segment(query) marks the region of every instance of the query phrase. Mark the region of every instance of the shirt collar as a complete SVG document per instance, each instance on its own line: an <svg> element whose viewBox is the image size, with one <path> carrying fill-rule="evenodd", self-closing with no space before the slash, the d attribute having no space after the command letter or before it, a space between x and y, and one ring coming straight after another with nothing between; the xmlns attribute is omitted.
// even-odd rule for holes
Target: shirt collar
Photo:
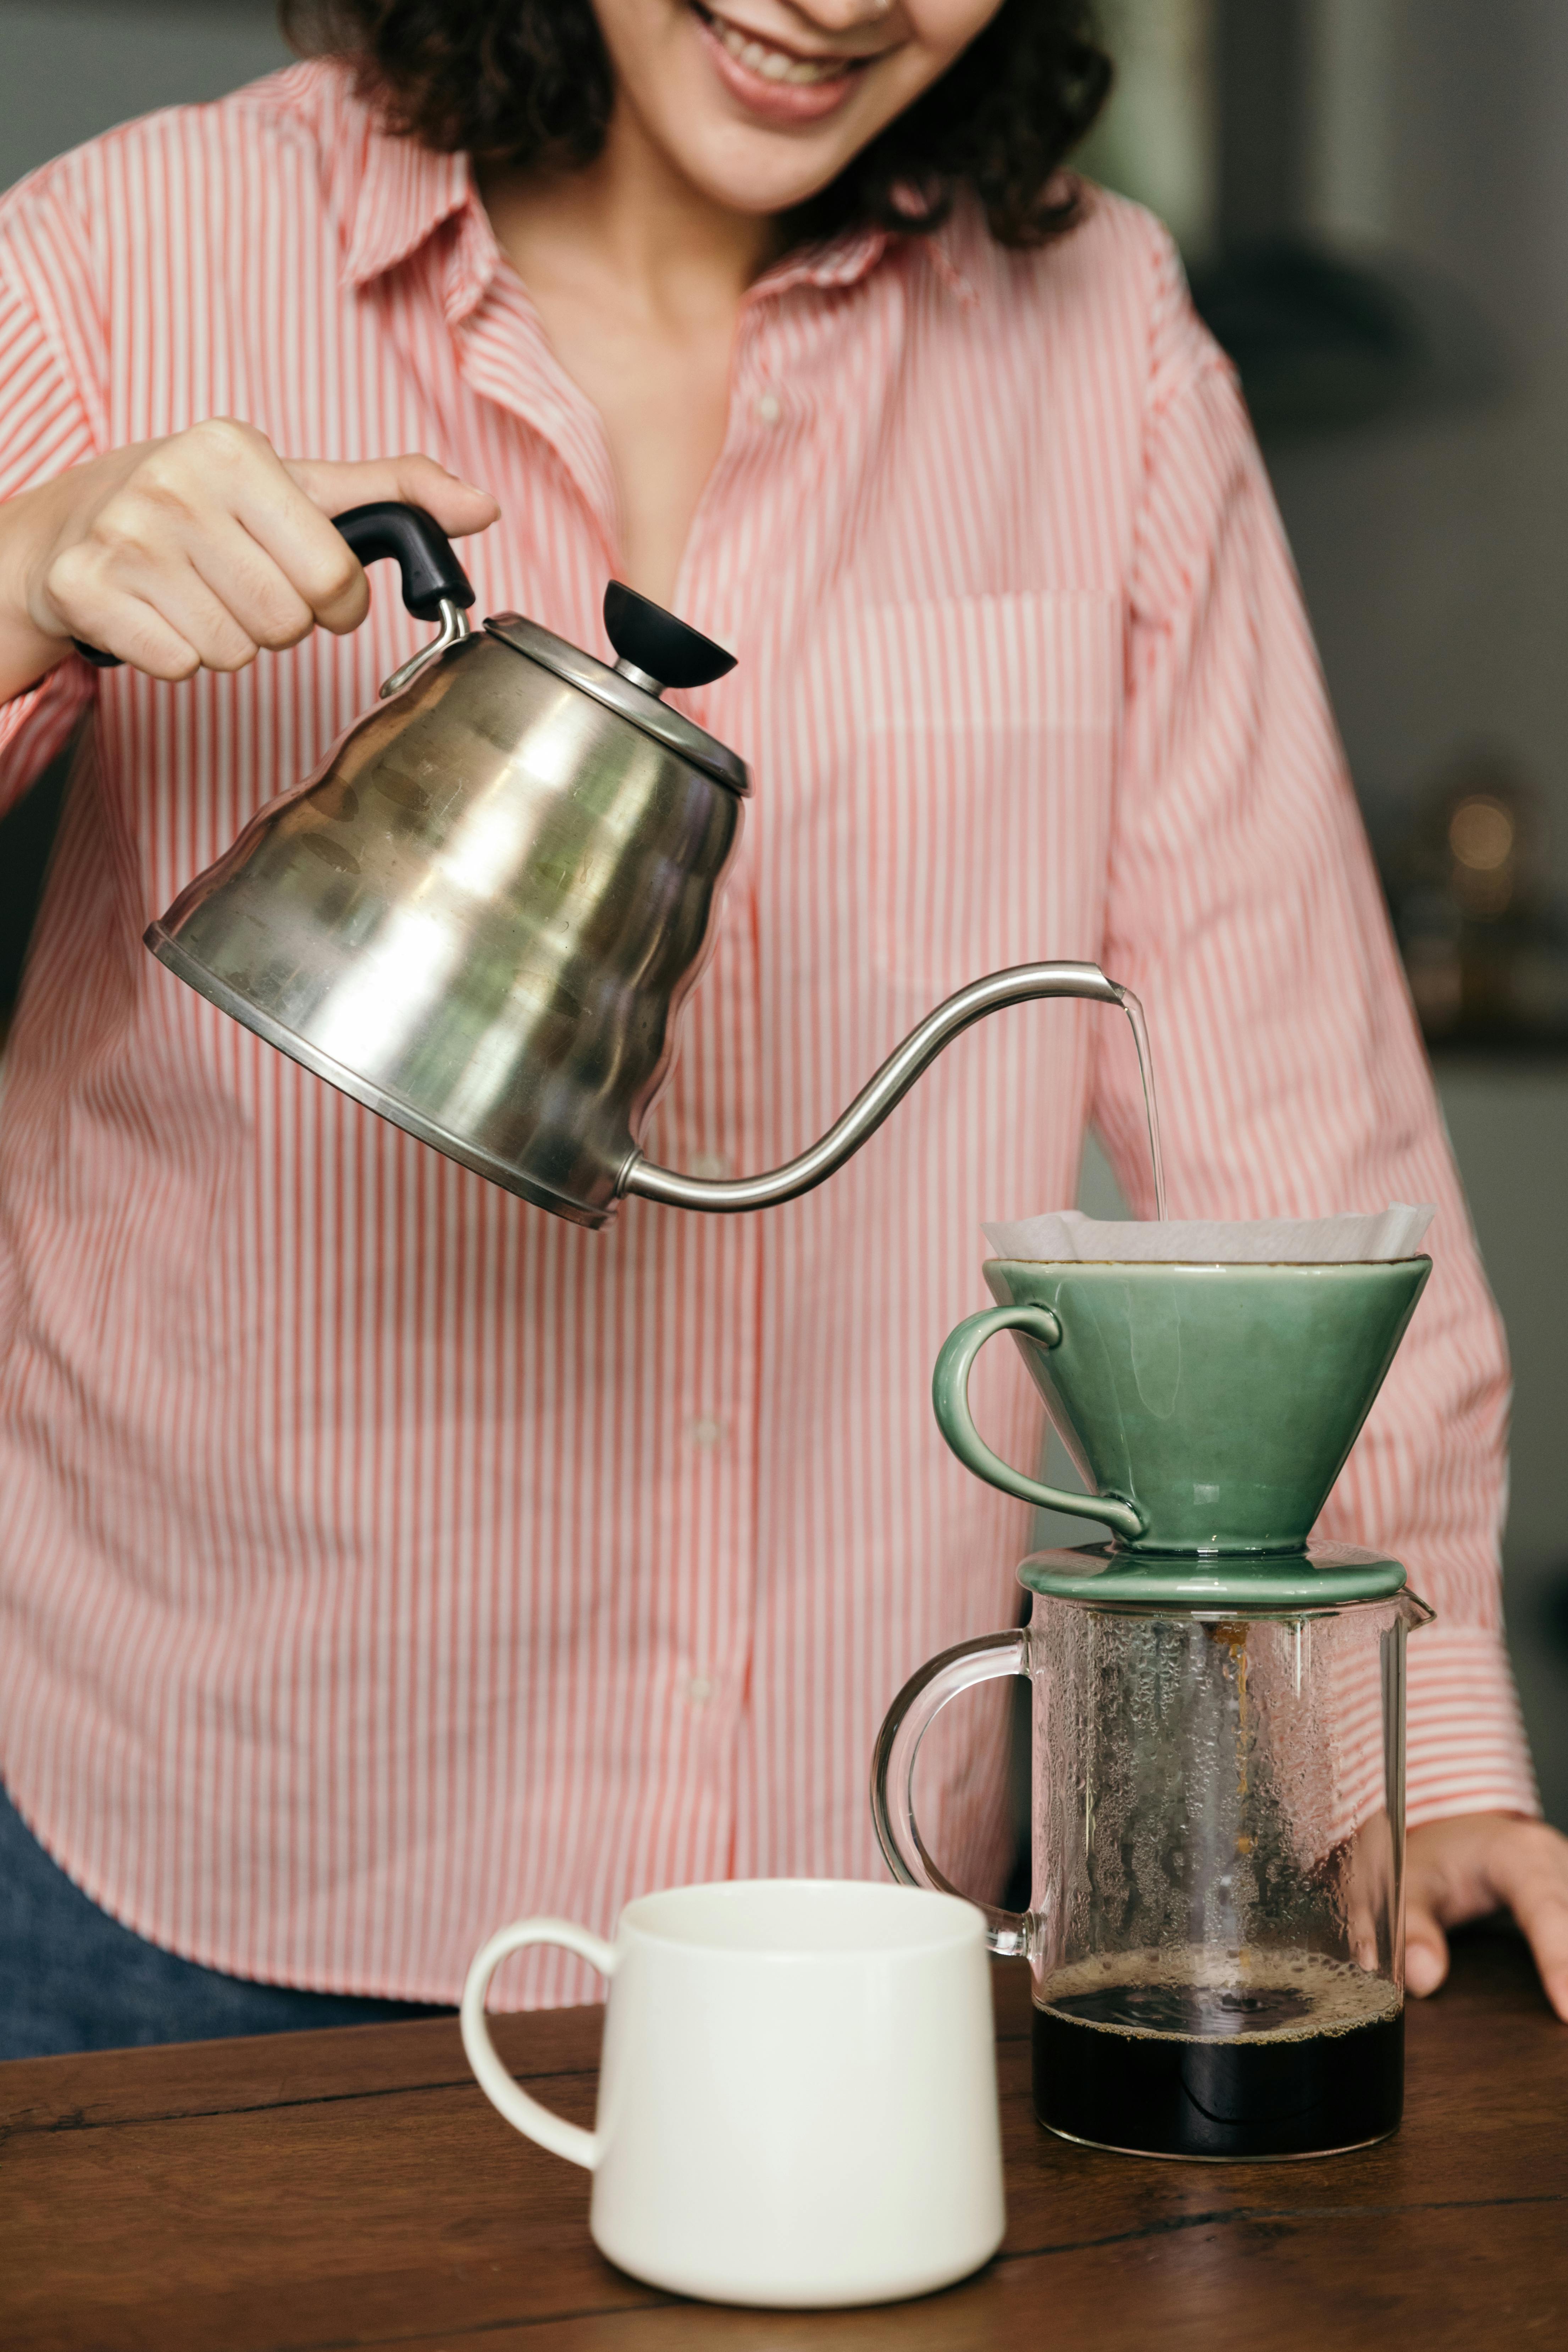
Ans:
<svg viewBox="0 0 1568 2352"><path fill-rule="evenodd" d="M766 271L751 290L759 299L779 295L803 284L826 289L848 287L867 278L884 257L892 240L889 232L879 226L845 232L830 239L796 249Z"/></svg>
<svg viewBox="0 0 1568 2352"><path fill-rule="evenodd" d="M500 257L465 154L441 154L410 138L389 134L367 121L358 187L353 202L344 266L345 281L362 289L404 262L439 228L459 213L467 216L455 281L448 289L447 310L456 320L478 305ZM957 258L953 222L927 235L903 237L882 226L863 226L794 253L765 273L752 290L755 299L775 297L801 285L839 289L860 283L895 247L921 252L948 289L967 305L979 299L973 279Z"/></svg>
<svg viewBox="0 0 1568 2352"><path fill-rule="evenodd" d="M347 282L361 289L408 258L436 230L458 212L478 210L470 163L465 154L440 154L411 138L395 136L367 123L358 184L350 212L343 274Z"/></svg>
<svg viewBox="0 0 1568 2352"><path fill-rule="evenodd" d="M908 249L923 257L940 280L960 299L969 305L980 299L973 280L958 258L955 226L952 220L926 235L900 235L882 226L865 226L791 254L762 278L752 290L754 298L772 297L803 284L829 289L848 287L866 279L891 250Z"/></svg>

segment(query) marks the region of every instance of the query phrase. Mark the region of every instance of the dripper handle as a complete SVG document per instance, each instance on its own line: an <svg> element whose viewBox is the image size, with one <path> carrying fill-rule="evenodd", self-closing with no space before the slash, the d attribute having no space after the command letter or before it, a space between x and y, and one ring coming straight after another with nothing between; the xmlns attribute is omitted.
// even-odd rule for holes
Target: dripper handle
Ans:
<svg viewBox="0 0 1568 2352"><path fill-rule="evenodd" d="M1053 1310L1036 1304L1020 1303L975 1313L954 1328L940 1349L933 1373L932 1402L936 1420L948 1444L967 1468L992 1485L1035 1506L1099 1521L1130 1541L1145 1534L1145 1522L1133 1505L1118 1497L1058 1490L1015 1469L990 1448L977 1432L969 1406L967 1390L973 1365L982 1347L1001 1330L1021 1332L1047 1349L1061 1344L1061 1324Z"/></svg>
<svg viewBox="0 0 1568 2352"><path fill-rule="evenodd" d="M984 1682L1012 1675L1031 1676L1027 1629L1016 1628L968 1642L934 1657L908 1681L894 1700L879 1732L872 1765L871 1804L877 1834L890 1872L900 1883L960 1897L983 1913L989 1949L1000 1958L1027 1955L1031 1947L1031 1916L991 1906L962 1894L939 1871L921 1838L913 1810L913 1775L921 1741L939 1712L959 1692Z"/></svg>

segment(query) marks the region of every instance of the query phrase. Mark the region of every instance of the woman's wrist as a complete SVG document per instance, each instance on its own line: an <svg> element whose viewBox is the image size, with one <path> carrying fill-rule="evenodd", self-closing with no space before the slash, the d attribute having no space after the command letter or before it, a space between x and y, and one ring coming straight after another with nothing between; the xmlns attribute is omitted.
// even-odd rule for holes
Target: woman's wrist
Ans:
<svg viewBox="0 0 1568 2352"><path fill-rule="evenodd" d="M37 683L69 655L72 644L67 633L51 634L40 625L31 607L29 583L56 528L57 485L48 484L0 503L0 703L7 702Z"/></svg>
<svg viewBox="0 0 1568 2352"><path fill-rule="evenodd" d="M0 707L8 703L43 681L67 656L71 649L69 642L48 638L36 631L16 630L0 621Z"/></svg>

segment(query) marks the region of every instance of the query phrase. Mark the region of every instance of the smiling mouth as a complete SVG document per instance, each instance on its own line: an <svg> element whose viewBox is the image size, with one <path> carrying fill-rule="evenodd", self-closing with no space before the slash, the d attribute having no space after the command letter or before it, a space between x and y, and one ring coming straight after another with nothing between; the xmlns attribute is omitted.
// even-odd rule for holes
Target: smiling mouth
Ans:
<svg viewBox="0 0 1568 2352"><path fill-rule="evenodd" d="M810 58L775 46L734 24L697 0L689 0L694 13L717 42L736 63L761 79L783 87L811 88L836 81L844 81L874 61L871 58L831 57Z"/></svg>

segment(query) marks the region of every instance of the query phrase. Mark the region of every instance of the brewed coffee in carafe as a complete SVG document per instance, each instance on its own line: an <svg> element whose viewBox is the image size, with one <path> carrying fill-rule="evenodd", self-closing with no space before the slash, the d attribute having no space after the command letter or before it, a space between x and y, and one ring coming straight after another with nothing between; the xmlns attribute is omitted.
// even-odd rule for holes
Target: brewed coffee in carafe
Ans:
<svg viewBox="0 0 1568 2352"><path fill-rule="evenodd" d="M1386 1986L1375 2004L1353 1973L1310 1957L1292 1958L1268 1985L1253 1978L1240 1990L1227 1966L1211 1987L1194 1984L1203 1956L1195 1955L1171 1984L1131 1969L1127 1988L1078 1987L1068 1971L1033 2012L1033 2090L1037 2116L1059 2137L1134 2152L1179 2158L1233 2158L1331 2153L1371 2143L1397 2128L1403 2105L1403 2009L1395 1989Z"/></svg>

